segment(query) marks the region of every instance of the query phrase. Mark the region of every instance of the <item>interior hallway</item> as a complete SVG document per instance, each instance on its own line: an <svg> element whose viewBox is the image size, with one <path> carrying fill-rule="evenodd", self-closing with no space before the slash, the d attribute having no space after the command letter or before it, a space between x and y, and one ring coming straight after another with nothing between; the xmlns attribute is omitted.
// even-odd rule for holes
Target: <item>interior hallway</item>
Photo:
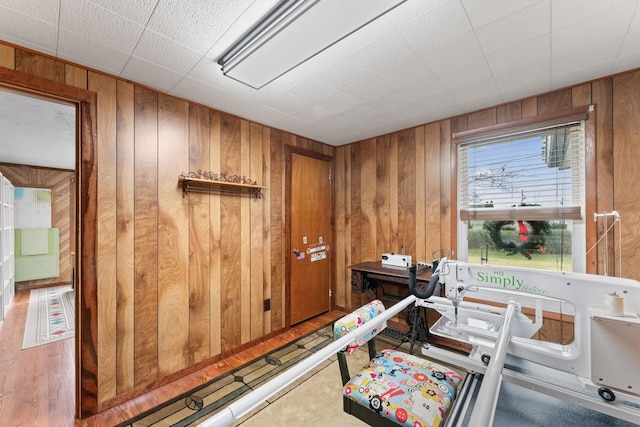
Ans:
<svg viewBox="0 0 640 427"><path fill-rule="evenodd" d="M0 425L49 427L87 426L111 426L123 422L211 379L215 378L313 331L345 314L339 311L324 314L296 326L282 334L196 371L191 374L87 419L75 420L75 372L74 357L75 339L68 339L23 350L21 350L29 300L29 290L19 290L16 295L0 332L0 361L2 368L0 372Z"/></svg>

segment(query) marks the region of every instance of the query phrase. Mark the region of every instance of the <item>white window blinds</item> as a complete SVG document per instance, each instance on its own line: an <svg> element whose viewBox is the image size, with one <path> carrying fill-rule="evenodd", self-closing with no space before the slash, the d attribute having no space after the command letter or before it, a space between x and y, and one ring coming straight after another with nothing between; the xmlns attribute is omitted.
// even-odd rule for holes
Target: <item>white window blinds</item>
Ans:
<svg viewBox="0 0 640 427"><path fill-rule="evenodd" d="M474 140L458 145L458 194L461 220L544 220L581 219L584 202L584 121L576 121L539 129L522 131L518 133Z"/></svg>

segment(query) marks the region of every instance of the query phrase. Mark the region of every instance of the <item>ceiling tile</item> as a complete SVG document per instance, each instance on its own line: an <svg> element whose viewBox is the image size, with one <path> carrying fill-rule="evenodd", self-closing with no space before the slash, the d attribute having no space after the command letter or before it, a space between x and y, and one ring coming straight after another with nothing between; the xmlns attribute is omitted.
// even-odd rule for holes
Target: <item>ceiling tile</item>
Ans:
<svg viewBox="0 0 640 427"><path fill-rule="evenodd" d="M418 53L422 53L446 43L452 39L473 30L470 24L465 11L458 0L450 0L440 4L436 7L414 17L401 24L397 28L400 33L414 49Z"/></svg>
<svg viewBox="0 0 640 427"><path fill-rule="evenodd" d="M608 75L612 73L612 68L614 64L614 60L608 60L598 64L592 64L586 67L579 69L574 69L565 74L554 74L552 77L552 90L569 86L576 81L588 81L596 79L600 77Z"/></svg>
<svg viewBox="0 0 640 427"><path fill-rule="evenodd" d="M108 43L111 48L129 54L133 51L143 31L144 27L88 1L82 0L62 0L61 7L60 25L61 29L98 43Z"/></svg>
<svg viewBox="0 0 640 427"><path fill-rule="evenodd" d="M162 35L167 38L184 45L200 53L206 53L213 45L216 40L223 34L225 28L232 22L218 22L224 19L222 14L215 14L215 6L218 2L212 2L212 9L211 13L186 1L180 0L160 0L148 24L148 28Z"/></svg>
<svg viewBox="0 0 640 427"><path fill-rule="evenodd" d="M498 87L501 92L526 85L528 82L545 80L549 78L551 74L551 64L549 58L544 58L543 60L537 63L528 63L518 67L517 65L510 69L499 73L495 73L495 77Z"/></svg>
<svg viewBox="0 0 640 427"><path fill-rule="evenodd" d="M546 34L537 38L528 40L518 45L512 46L487 56L487 61L493 74L497 75L505 73L515 69L519 69L530 64L536 64L549 59L551 50L551 38L550 34ZM550 73L550 69L547 69L548 73Z"/></svg>
<svg viewBox="0 0 640 427"><path fill-rule="evenodd" d="M633 15L633 18L626 34L619 52L620 55L626 55L640 51L640 5L638 5Z"/></svg>
<svg viewBox="0 0 640 427"><path fill-rule="evenodd" d="M527 98L540 93L545 93L551 90L551 78L533 82L528 82L521 86L510 89L505 90L501 92L504 102L510 102L516 100Z"/></svg>
<svg viewBox="0 0 640 427"><path fill-rule="evenodd" d="M102 45L94 40L89 40L76 34L64 30L60 30L58 44L58 56L63 59L67 60L96 69L103 70L115 75L120 75L129 58L129 55L107 46Z"/></svg>
<svg viewBox="0 0 640 427"><path fill-rule="evenodd" d="M0 6L0 37L5 40L24 46L33 48L48 53L55 53L56 49L57 33L57 28L53 25L13 11Z"/></svg>
<svg viewBox="0 0 640 427"><path fill-rule="evenodd" d="M133 54L134 56L144 60L147 62L178 73L185 74L189 72L198 62L203 57L199 53L185 46L167 38L151 30L147 29L143 34Z"/></svg>
<svg viewBox="0 0 640 427"><path fill-rule="evenodd" d="M154 64L148 62L143 59L135 57L131 57L122 72L121 76L130 80L137 81L144 79L149 86L164 92L170 92L178 83L183 77L183 75Z"/></svg>
<svg viewBox="0 0 640 427"><path fill-rule="evenodd" d="M111 12L121 16L140 25L144 26L148 23L149 19L159 0L138 0L134 1L128 0L88 0L91 2Z"/></svg>
<svg viewBox="0 0 640 427"><path fill-rule="evenodd" d="M207 84L200 81L189 77L185 77L173 87L170 93L206 105L210 105L216 101L214 100L228 94L221 89Z"/></svg>
<svg viewBox="0 0 640 427"><path fill-rule="evenodd" d="M539 37L550 32L550 11L549 0L545 0L526 8L476 30L477 36L483 51L488 55L515 45L521 44L527 40Z"/></svg>
<svg viewBox="0 0 640 427"><path fill-rule="evenodd" d="M616 58L612 67L611 73L619 73L627 71L638 67L638 64L640 64L640 51L627 55Z"/></svg>
<svg viewBox="0 0 640 427"><path fill-rule="evenodd" d="M515 13L521 10L540 2L542 0L493 0L490 2L486 2L475 0L461 0L464 7L474 28L479 28L505 17Z"/></svg>
<svg viewBox="0 0 640 427"><path fill-rule="evenodd" d="M628 5L609 12L577 23L554 32L552 38L552 69L553 75L560 75L575 70L585 68L592 64L596 64L614 59L623 43L626 30L629 26L636 5ZM574 42L580 39L580 43Z"/></svg>
<svg viewBox="0 0 640 427"><path fill-rule="evenodd" d="M599 0L563 0L561 1L553 1L551 5L552 30L557 30L577 23L590 18L596 17L623 6L631 4L637 4L637 0L609 0L605 1Z"/></svg>
<svg viewBox="0 0 640 427"><path fill-rule="evenodd" d="M492 75L483 79L474 81L467 84L460 85L459 87L448 89L448 91L456 102L460 104L466 103L490 96L495 95L496 98L500 98L498 88ZM488 104L492 106L496 104Z"/></svg>
<svg viewBox="0 0 640 427"><path fill-rule="evenodd" d="M415 51L411 47L400 35L397 31L393 30L384 34L380 37L353 51L352 55L364 68L378 72L385 71L410 58L415 55Z"/></svg>
<svg viewBox="0 0 640 427"><path fill-rule="evenodd" d="M0 0L0 9L4 8L46 23L57 26L59 18L60 0Z"/></svg>
<svg viewBox="0 0 640 427"><path fill-rule="evenodd" d="M377 74L376 70L367 69L352 57L347 57L343 62L335 63L328 67L321 69L315 73L315 77L331 84L336 88L342 90L351 87L369 79L375 78Z"/></svg>
<svg viewBox="0 0 640 427"><path fill-rule="evenodd" d="M436 48L426 51L420 55L424 62L434 74L438 74L442 73L450 69L457 68L476 61L484 56L474 32L468 32Z"/></svg>
<svg viewBox="0 0 640 427"><path fill-rule="evenodd" d="M492 77L492 74L484 58L482 58L475 61L456 68L448 70L442 73L435 75L446 90L452 90L478 83Z"/></svg>

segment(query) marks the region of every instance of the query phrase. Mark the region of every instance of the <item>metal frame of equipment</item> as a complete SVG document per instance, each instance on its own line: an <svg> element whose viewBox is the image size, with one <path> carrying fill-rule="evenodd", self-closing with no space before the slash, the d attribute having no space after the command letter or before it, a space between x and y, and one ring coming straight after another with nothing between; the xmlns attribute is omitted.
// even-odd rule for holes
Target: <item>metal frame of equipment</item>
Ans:
<svg viewBox="0 0 640 427"><path fill-rule="evenodd" d="M478 376L475 404L468 425L481 427L492 425L501 382L506 381L631 422L638 423L640 418L640 366L637 359L640 349L640 283L630 279L585 274L548 271L525 268L482 265L453 261L442 258L431 280L444 286L445 297L432 296L411 290L417 296L416 305L437 310L443 317L429 329L432 333L470 344L473 350L466 356L426 344L421 350L425 356L464 368L469 374ZM542 311L557 311L559 306L574 318L574 341L568 345L557 344L531 339L542 325ZM546 369L574 376L583 387L580 391L567 387L561 382L556 383L505 367L507 354ZM623 296L626 306L623 315L610 315L603 304L603 296L613 292ZM475 302L463 301L471 293L476 300L505 303L506 308ZM521 313L524 306L535 308L535 315L533 319ZM446 425L461 425L463 417L452 417Z"/></svg>

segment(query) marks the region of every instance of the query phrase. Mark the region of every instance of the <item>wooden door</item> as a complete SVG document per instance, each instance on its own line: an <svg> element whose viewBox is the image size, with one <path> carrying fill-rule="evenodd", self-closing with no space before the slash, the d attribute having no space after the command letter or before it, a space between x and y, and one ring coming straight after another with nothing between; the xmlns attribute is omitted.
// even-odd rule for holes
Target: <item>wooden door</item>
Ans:
<svg viewBox="0 0 640 427"><path fill-rule="evenodd" d="M289 256L290 262L290 297L289 302L290 324L295 324L330 310L331 266L330 246L331 230L331 206L330 161L298 154L292 152L290 160L290 250Z"/></svg>

